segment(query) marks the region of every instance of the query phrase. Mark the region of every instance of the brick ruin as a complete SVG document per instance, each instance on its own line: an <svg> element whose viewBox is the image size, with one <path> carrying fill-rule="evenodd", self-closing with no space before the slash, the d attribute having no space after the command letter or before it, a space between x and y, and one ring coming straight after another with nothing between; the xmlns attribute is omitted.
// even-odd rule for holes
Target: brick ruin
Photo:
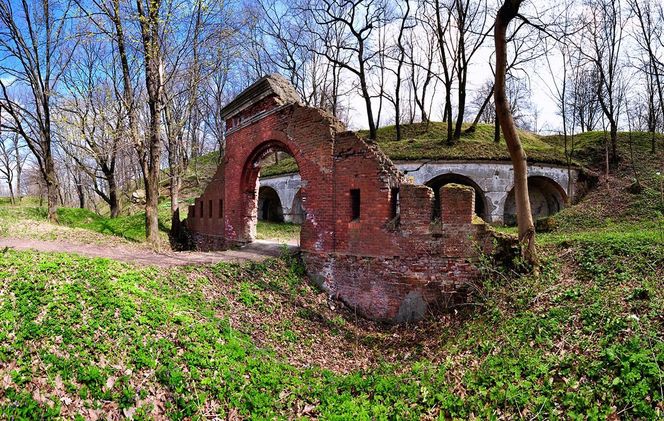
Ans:
<svg viewBox="0 0 664 421"><path fill-rule="evenodd" d="M479 274L475 264L481 251L492 252L502 240L480 219L474 216L474 189L459 185L448 185L440 188L440 219L433 220L434 191L429 187L409 183L376 144L360 138L326 111L301 105L293 87L283 77L272 75L255 82L222 110L226 125L226 144L222 163L201 197L190 208L186 223L195 247L202 250L219 250L243 245L255 239L260 161L275 151L285 151L296 159L302 181L301 199L305 214L301 230L300 251L309 276L332 297L340 300L364 317L380 321L403 322L423 318L429 310L449 305Z"/></svg>

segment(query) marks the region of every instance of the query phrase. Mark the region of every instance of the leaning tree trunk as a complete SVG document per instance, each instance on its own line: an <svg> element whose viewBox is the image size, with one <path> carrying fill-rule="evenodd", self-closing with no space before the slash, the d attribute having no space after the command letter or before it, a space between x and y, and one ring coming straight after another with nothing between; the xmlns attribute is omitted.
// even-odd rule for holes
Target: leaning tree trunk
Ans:
<svg viewBox="0 0 664 421"><path fill-rule="evenodd" d="M519 239L523 247L523 255L526 260L535 266L537 265L537 257L535 245L535 230L531 213L527 180L527 164L526 155L521 144L511 112L505 90L507 55L507 43L506 34L509 23L517 16L522 0L505 0L498 12L494 29L496 56L495 94L495 104L498 118L510 155L514 171L516 207Z"/></svg>

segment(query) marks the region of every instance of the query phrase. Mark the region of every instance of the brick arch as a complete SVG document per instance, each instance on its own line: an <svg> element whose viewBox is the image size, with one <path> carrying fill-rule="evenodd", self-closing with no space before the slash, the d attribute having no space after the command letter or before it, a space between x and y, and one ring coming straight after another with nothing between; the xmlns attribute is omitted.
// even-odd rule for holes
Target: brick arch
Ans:
<svg viewBox="0 0 664 421"><path fill-rule="evenodd" d="M301 249L305 251L325 252L333 250L334 222L332 211L333 181L332 177L333 159L332 147L334 139L329 129L331 123L321 118L321 114L318 110L301 107L292 107L283 115L272 114L249 126L232 133L227 139L224 174L225 192L225 231L224 236L227 243L245 244L255 239L255 225L260 161L269 154L276 151L286 152L294 158L298 166L301 179L301 198L306 217L302 224L301 233ZM321 126L319 130L314 130L309 126L303 126L302 122L313 119Z"/></svg>
<svg viewBox="0 0 664 421"><path fill-rule="evenodd" d="M254 240L256 236L256 222L258 218L258 203L260 188L258 182L261 168L260 163L267 157L276 152L283 152L293 156L298 161L291 150L286 144L278 140L270 139L262 142L258 141L258 145L248 154L242 169L241 176L238 183L234 183L232 178L228 179L234 175L227 172L226 179L231 181L231 186L236 185L239 189L239 200L235 202L240 210L242 216L238 220L239 226L234 227L233 231L240 233L237 242L250 242Z"/></svg>

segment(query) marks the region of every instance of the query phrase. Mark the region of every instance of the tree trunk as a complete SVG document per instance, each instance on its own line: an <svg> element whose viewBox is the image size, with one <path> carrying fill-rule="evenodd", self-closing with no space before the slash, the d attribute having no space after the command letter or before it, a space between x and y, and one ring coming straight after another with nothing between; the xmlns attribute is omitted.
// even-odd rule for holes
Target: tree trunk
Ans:
<svg viewBox="0 0 664 421"><path fill-rule="evenodd" d="M174 177L171 181L170 189L171 203L171 214L174 215L179 208L179 193L181 185L180 177Z"/></svg>
<svg viewBox="0 0 664 421"><path fill-rule="evenodd" d="M16 205L16 201L12 184L11 180L9 180L8 184L10 196L10 202L12 205Z"/></svg>
<svg viewBox="0 0 664 421"><path fill-rule="evenodd" d="M395 116L396 140L399 141L402 139L401 114L401 102L400 98L401 92L401 77L405 54L405 50L403 44L403 37L406 25L406 21L410 12L410 2L406 1L405 4L406 9L402 20L397 42L397 46L399 50L399 58L396 73L395 98L394 96Z"/></svg>
<svg viewBox="0 0 664 421"><path fill-rule="evenodd" d="M495 90L494 95L498 118L510 155L514 171L516 208L519 239L523 248L523 258L534 266L537 267L537 256L535 244L535 230L530 207L527 177L527 163L526 156L520 141L509 105L505 90L507 58L507 41L506 36L507 28L511 20L517 16L522 0L505 0L498 12L494 29L495 39L496 61Z"/></svg>
<svg viewBox="0 0 664 421"><path fill-rule="evenodd" d="M365 101L365 105L367 113L367 117L369 126L369 139L375 140L377 136L377 130L374 119L370 95L368 89L365 76L363 71L360 76L360 81L362 93Z"/></svg>
<svg viewBox="0 0 664 421"><path fill-rule="evenodd" d="M614 169L618 165L619 159L617 149L617 140L618 134L617 136L618 131L617 122L611 120L610 125L610 131L611 153L611 163Z"/></svg>
<svg viewBox="0 0 664 421"><path fill-rule="evenodd" d="M462 78L460 74L458 85L459 90L458 95L458 111L453 138L454 137L455 140L459 140L461 136L462 126L465 112L466 92L466 83L465 76Z"/></svg>
<svg viewBox="0 0 664 421"><path fill-rule="evenodd" d="M159 32L158 28L160 1L148 0L146 12L141 0L136 0L141 28L142 41L144 50L145 72L145 78L148 97L148 104L150 120L149 127L148 146L142 150L147 153L143 161L143 171L145 183L146 201L145 209L146 213L146 240L154 247L159 247L158 213L159 183L159 176L161 149L161 129L162 125L161 116L163 109L163 83L160 70L161 54L159 43Z"/></svg>
<svg viewBox="0 0 664 421"><path fill-rule="evenodd" d="M15 150L16 168L16 198L18 199L18 203L20 203L22 199L21 190L21 185L22 171L23 163L21 162L19 148L17 143Z"/></svg>
<svg viewBox="0 0 664 421"><path fill-rule="evenodd" d="M82 184L83 183L77 183L76 188L79 204L79 208L81 209L85 209L85 195L84 188Z"/></svg>
<svg viewBox="0 0 664 421"><path fill-rule="evenodd" d="M53 223L58 223L57 209L58 201L58 193L59 189L55 169L53 158L50 152L50 147L45 154L44 162L45 180L47 192L48 210L48 220Z"/></svg>
<svg viewBox="0 0 664 421"><path fill-rule="evenodd" d="M110 214L111 218L117 218L120 214L120 207L118 193L117 184L113 175L107 176L107 179L109 187L109 200Z"/></svg>
<svg viewBox="0 0 664 421"><path fill-rule="evenodd" d="M445 112L447 124L447 131L446 138L447 144L451 146L455 143L453 136L452 114L451 93L451 89L446 89Z"/></svg>

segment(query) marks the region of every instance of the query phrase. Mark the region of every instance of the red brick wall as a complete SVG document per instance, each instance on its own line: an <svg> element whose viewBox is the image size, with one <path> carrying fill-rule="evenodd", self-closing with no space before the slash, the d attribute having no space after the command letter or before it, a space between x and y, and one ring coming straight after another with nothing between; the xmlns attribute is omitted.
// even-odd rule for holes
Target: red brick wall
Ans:
<svg viewBox="0 0 664 421"><path fill-rule="evenodd" d="M330 115L320 110L298 105L279 107L269 96L241 113L245 123L238 123L227 137L223 163L190 214L187 222L197 246L203 249L218 249L251 241L256 220L257 180L260 169L256 165L268 152L282 149L293 155L298 164L302 181L301 196L306 216L301 233L301 252L309 275L327 291L363 315L372 319L401 322L421 318L433 309L446 306L457 297L467 283L476 280L478 272L475 266L479 248L489 251L493 243L493 233L483 224L473 224L474 194L473 188L450 184L441 189L441 221L432 221L434 192L428 187L403 183L403 176L376 145L358 138ZM353 218L351 190L360 190L359 218ZM398 193L400 213L394 214L394 198ZM251 112L267 114L253 123ZM219 218L218 202L223 199L223 218ZM212 200L213 215L208 215L209 200ZM203 203L203 217L200 216L199 203ZM270 114L270 107L277 111Z"/></svg>

